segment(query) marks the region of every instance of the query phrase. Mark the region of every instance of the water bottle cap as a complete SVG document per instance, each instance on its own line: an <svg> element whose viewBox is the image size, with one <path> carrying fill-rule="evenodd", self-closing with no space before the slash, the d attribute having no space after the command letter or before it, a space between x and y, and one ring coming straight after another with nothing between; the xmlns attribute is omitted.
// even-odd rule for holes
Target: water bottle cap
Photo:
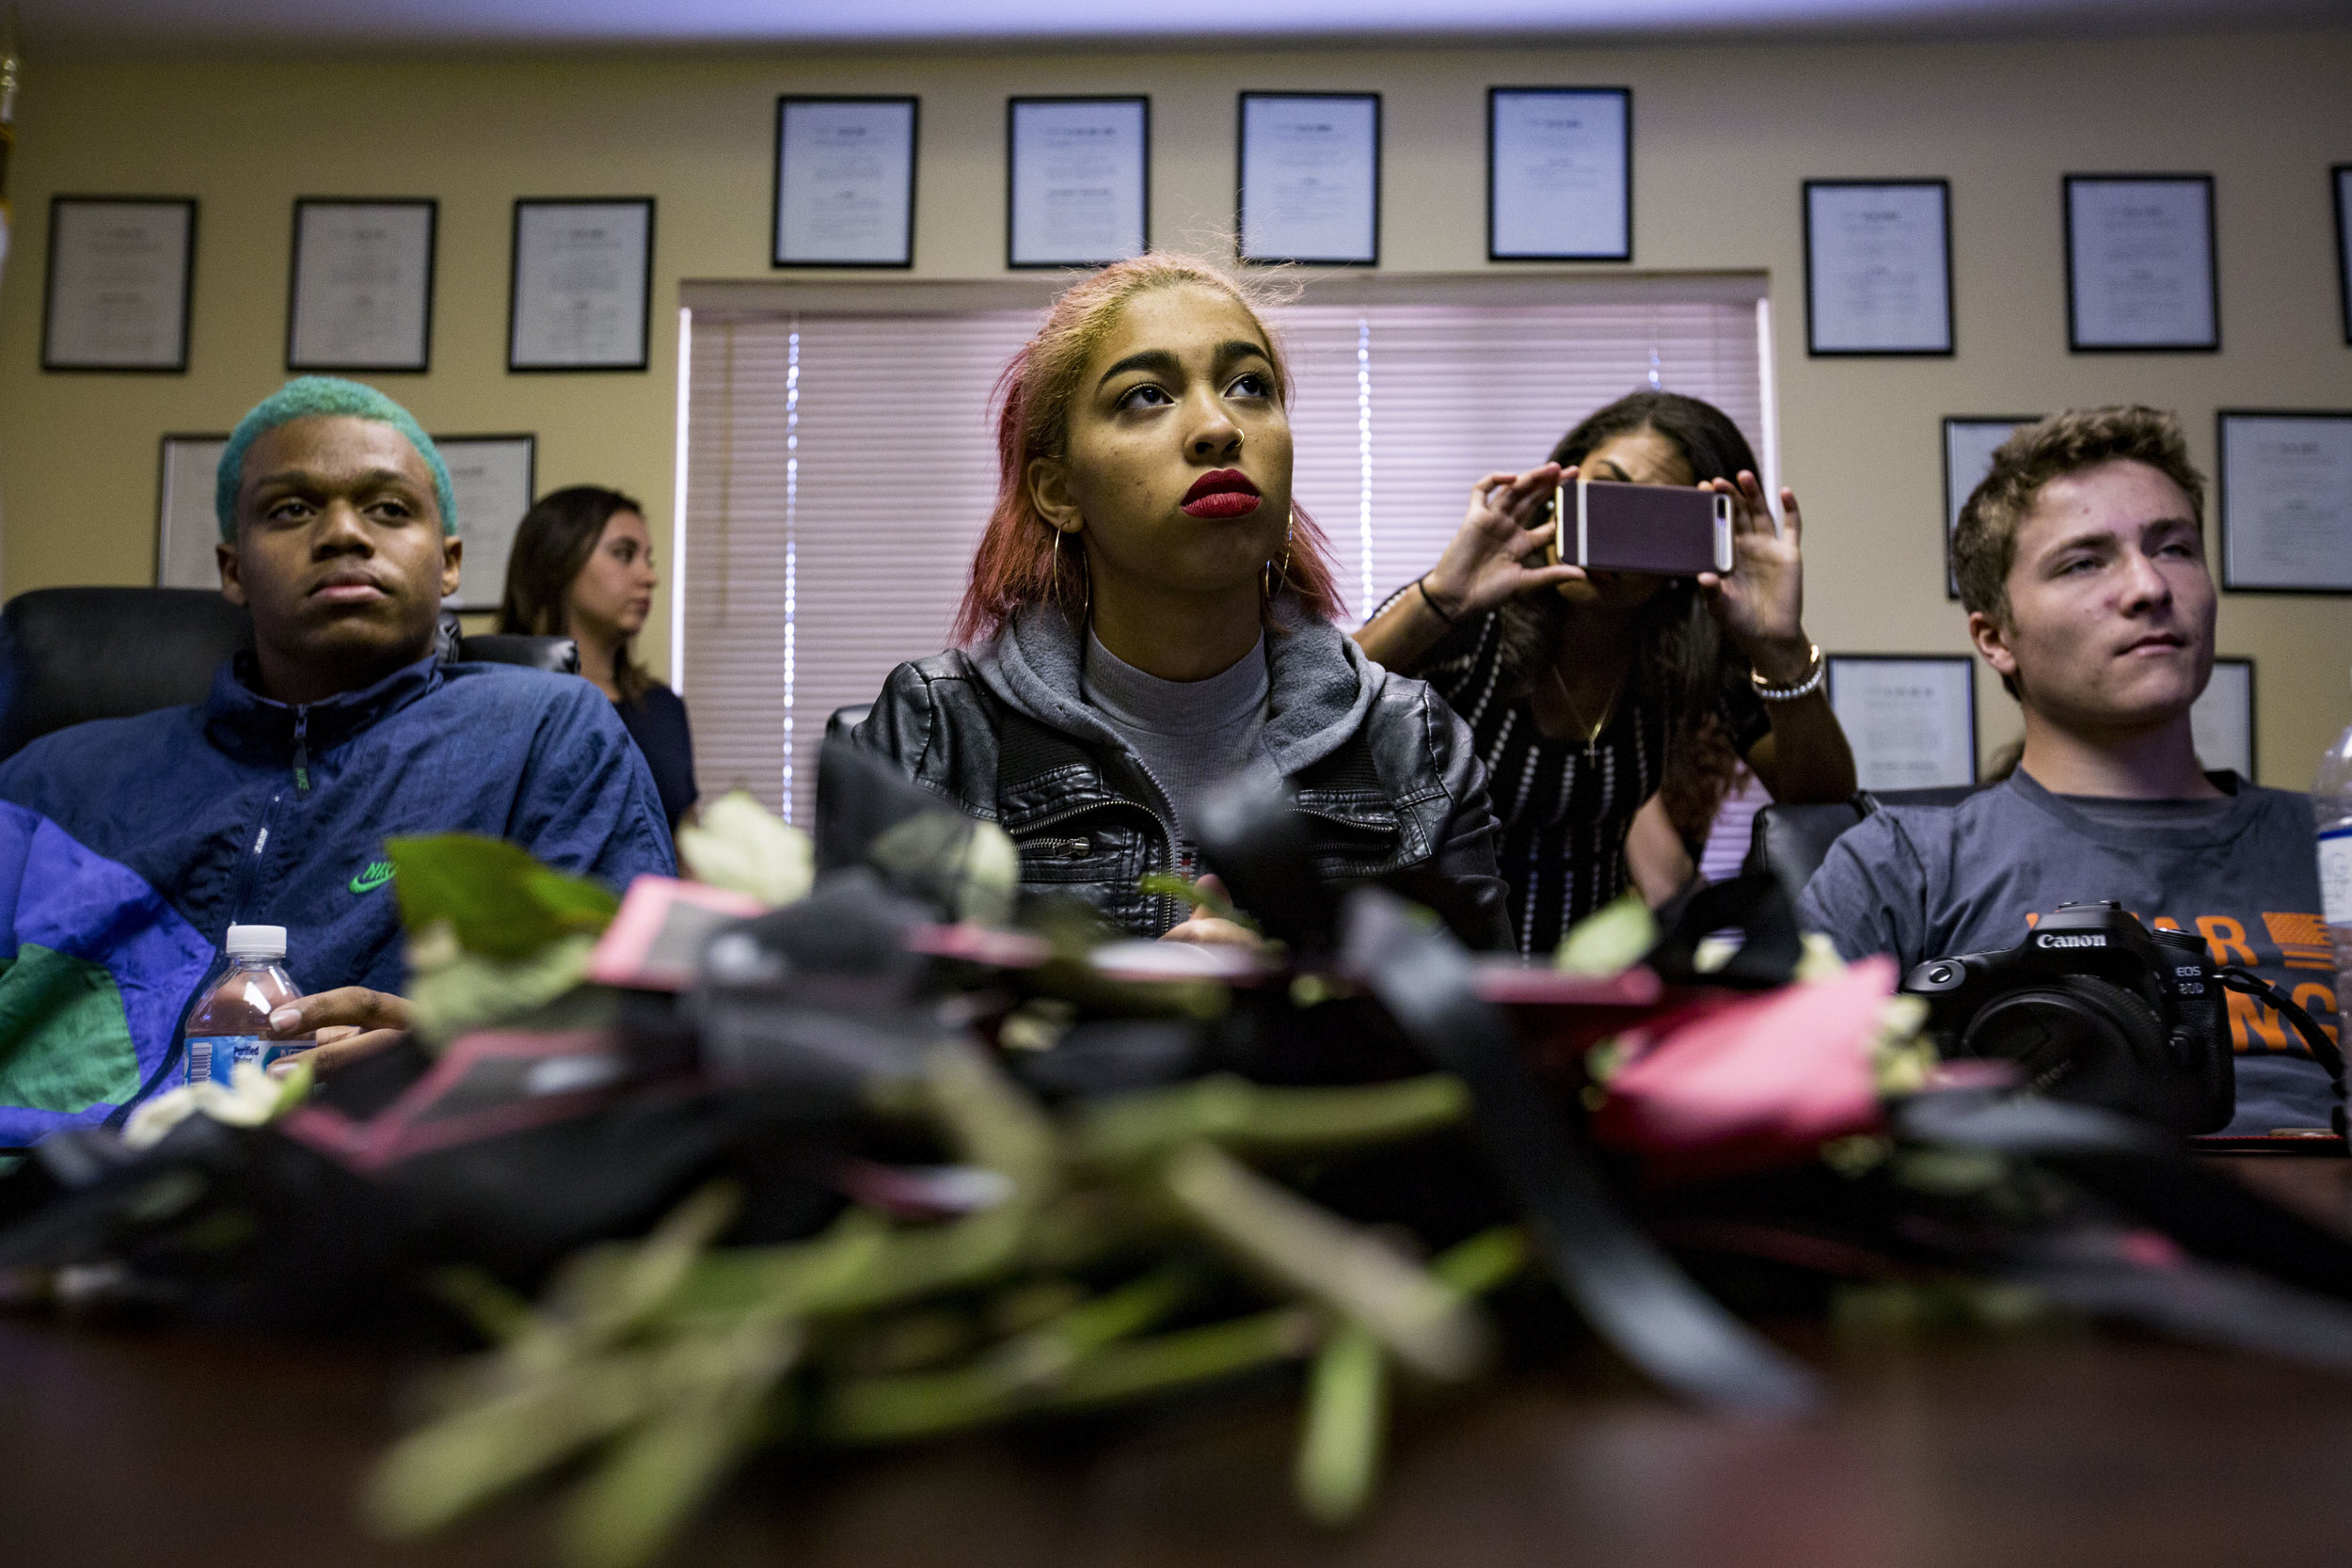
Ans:
<svg viewBox="0 0 2352 1568"><path fill-rule="evenodd" d="M223 949L230 958L247 957L268 958L283 958L286 951L286 930L281 926L241 925L229 927Z"/></svg>

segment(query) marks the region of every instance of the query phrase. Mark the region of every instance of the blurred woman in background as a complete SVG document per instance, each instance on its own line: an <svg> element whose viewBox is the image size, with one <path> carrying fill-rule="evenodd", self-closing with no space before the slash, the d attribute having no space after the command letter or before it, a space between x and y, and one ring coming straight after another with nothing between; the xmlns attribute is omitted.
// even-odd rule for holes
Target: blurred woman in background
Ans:
<svg viewBox="0 0 2352 1568"><path fill-rule="evenodd" d="M1523 474L1490 474L1474 484L1466 520L1436 566L1396 594L1356 635L1373 659L1428 680L1470 723L1504 832L1499 857L1522 952L1549 954L1570 926L1635 886L1655 905L1687 882L1714 816L1743 762L1776 800L1844 800L1856 787L1851 753L1827 699L1822 657L1802 629L1802 522L1793 492L1781 491L1786 529L1774 524L1748 443L1724 413L1696 399L1654 390L1622 398L1577 424L1543 466ZM1588 480L1709 488L1734 499L1733 571L1678 578L1544 563L1555 531L1545 515L1557 485Z"/></svg>
<svg viewBox="0 0 2352 1568"><path fill-rule="evenodd" d="M499 628L503 633L571 637L579 647L581 674L609 697L649 765L673 832L697 798L688 716L680 697L649 675L631 657L630 641L646 621L657 581L648 528L638 501L611 489L581 484L552 492L532 505L518 527L510 556Z"/></svg>

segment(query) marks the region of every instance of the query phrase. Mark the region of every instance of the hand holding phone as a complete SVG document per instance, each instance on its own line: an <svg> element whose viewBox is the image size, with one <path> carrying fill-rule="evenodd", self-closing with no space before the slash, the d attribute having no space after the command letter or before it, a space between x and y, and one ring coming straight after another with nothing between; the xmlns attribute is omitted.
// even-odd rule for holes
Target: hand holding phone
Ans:
<svg viewBox="0 0 2352 1568"><path fill-rule="evenodd" d="M1579 574L1548 557L1549 509L1564 474L1558 465L1549 463L1522 473L1490 472L1472 485L1463 524L1448 544L1440 559L1421 579L1438 614L1453 622L1482 615L1522 594L1574 579Z"/></svg>

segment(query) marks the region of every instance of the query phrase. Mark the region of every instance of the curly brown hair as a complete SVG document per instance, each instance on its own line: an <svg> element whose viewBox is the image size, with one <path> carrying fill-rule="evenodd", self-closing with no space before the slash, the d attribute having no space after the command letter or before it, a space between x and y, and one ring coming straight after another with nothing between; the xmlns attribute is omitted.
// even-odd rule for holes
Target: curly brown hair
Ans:
<svg viewBox="0 0 2352 1568"><path fill-rule="evenodd" d="M2010 610L2006 582L2014 562L2017 530L2047 483L2110 461L2132 460L2156 469L2181 486L2201 529L2205 480L2191 460L2176 416L2137 404L2066 410L2019 429L1994 451L1991 470L1963 504L1951 543L1953 571L1965 610L2006 624Z"/></svg>
<svg viewBox="0 0 2352 1568"><path fill-rule="evenodd" d="M1659 790L1662 808L1693 857L1706 840L1722 802L1737 783L1743 762L1720 714L1724 702L1750 688L1748 661L1724 639L1693 579L1674 578L1636 613L1631 683L1645 695L1663 704L1667 716L1667 752ZM1742 470L1761 472L1752 449L1729 416L1703 401L1665 391L1640 391L1619 399L1583 419L1556 444L1549 460L1570 466L1618 436L1648 429L1666 438L1689 463L1694 480L1733 479ZM1502 689L1514 700L1528 695L1553 657L1571 609L1556 594L1546 591L1519 596L1502 610Z"/></svg>
<svg viewBox="0 0 2352 1568"><path fill-rule="evenodd" d="M1964 609L2006 626L2010 615L2006 582L2014 564L2017 531L2045 486L2056 480L2115 460L2137 461L2165 474L2184 491L2201 532L2204 478L2192 462L2176 415L2139 404L2065 410L2021 428L1994 451L1991 469L1964 502L1950 543L1952 570ZM2003 689L2014 699L2020 695L2013 677L2002 675Z"/></svg>

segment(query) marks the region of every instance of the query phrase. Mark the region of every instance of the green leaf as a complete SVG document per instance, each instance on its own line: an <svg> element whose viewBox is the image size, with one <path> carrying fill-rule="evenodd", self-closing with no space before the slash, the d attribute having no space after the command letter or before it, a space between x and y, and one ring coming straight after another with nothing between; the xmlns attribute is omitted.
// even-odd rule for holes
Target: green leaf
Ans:
<svg viewBox="0 0 2352 1568"><path fill-rule="evenodd" d="M1439 1381L1461 1381L1481 1369L1489 1344L1484 1315L1461 1293L1434 1276L1372 1228L1343 1218L1226 1155L1208 1142L1197 1142L1172 1157L1159 1175L1160 1187L1179 1213L1267 1282L1361 1325L1391 1354L1419 1374Z"/></svg>
<svg viewBox="0 0 2352 1568"><path fill-rule="evenodd" d="M675 836L680 862L687 875L708 885L743 893L771 907L788 904L806 895L814 881L813 847L807 833L789 826L739 788L700 808L696 821L682 825Z"/></svg>
<svg viewBox="0 0 2352 1568"><path fill-rule="evenodd" d="M958 920L998 927L1010 921L1019 886L1019 853L1016 846L1001 828L948 811L928 812L903 820L879 835L867 848L866 859L874 866L946 905Z"/></svg>
<svg viewBox="0 0 2352 1568"><path fill-rule="evenodd" d="M1355 1521L1369 1502L1378 1476L1386 1429L1388 1373L1379 1341L1359 1324L1343 1322L1331 1332L1312 1363L1293 1484L1302 1508L1318 1524L1333 1528Z"/></svg>
<svg viewBox="0 0 2352 1568"><path fill-rule="evenodd" d="M549 911L565 933L582 932L599 936L617 912L618 901L608 890L592 881L535 865L524 878L526 890Z"/></svg>
<svg viewBox="0 0 2352 1568"><path fill-rule="evenodd" d="M507 958L459 950L452 957L428 963L413 962L407 994L413 1006L415 1033L434 1049L470 1030L517 1022L573 992L583 981L596 940L585 932L558 936L519 958Z"/></svg>
<svg viewBox="0 0 2352 1568"><path fill-rule="evenodd" d="M369 1521L378 1532L394 1537L415 1536L440 1528L505 1491L642 1418L656 1397L649 1354L601 1357L566 1369L564 1375L535 1380L425 1426L396 1443L369 1481L363 1505Z"/></svg>
<svg viewBox="0 0 2352 1568"><path fill-rule="evenodd" d="M1466 1120L1470 1107L1469 1092L1459 1079L1440 1073L1377 1085L1333 1087L1293 1087L1258 1085L1233 1074L1217 1074L1166 1087L1103 1096L1080 1102L1069 1115L1073 1151L1096 1162L1121 1165L1163 1158L1198 1138L1232 1148L1278 1151L1350 1148L1417 1137Z"/></svg>
<svg viewBox="0 0 2352 1568"><path fill-rule="evenodd" d="M1638 961L1658 941L1659 933L1654 915L1637 893L1629 893L1600 909L1577 925L1565 936L1555 954L1555 967L1564 973L1598 977L1618 974Z"/></svg>
<svg viewBox="0 0 2352 1568"><path fill-rule="evenodd" d="M473 834L449 834L389 840L385 848L396 870L395 884L405 927L413 933L445 921L464 949L495 958L520 958L566 935L600 933L618 909L618 899L596 883L550 870L516 846Z"/></svg>

